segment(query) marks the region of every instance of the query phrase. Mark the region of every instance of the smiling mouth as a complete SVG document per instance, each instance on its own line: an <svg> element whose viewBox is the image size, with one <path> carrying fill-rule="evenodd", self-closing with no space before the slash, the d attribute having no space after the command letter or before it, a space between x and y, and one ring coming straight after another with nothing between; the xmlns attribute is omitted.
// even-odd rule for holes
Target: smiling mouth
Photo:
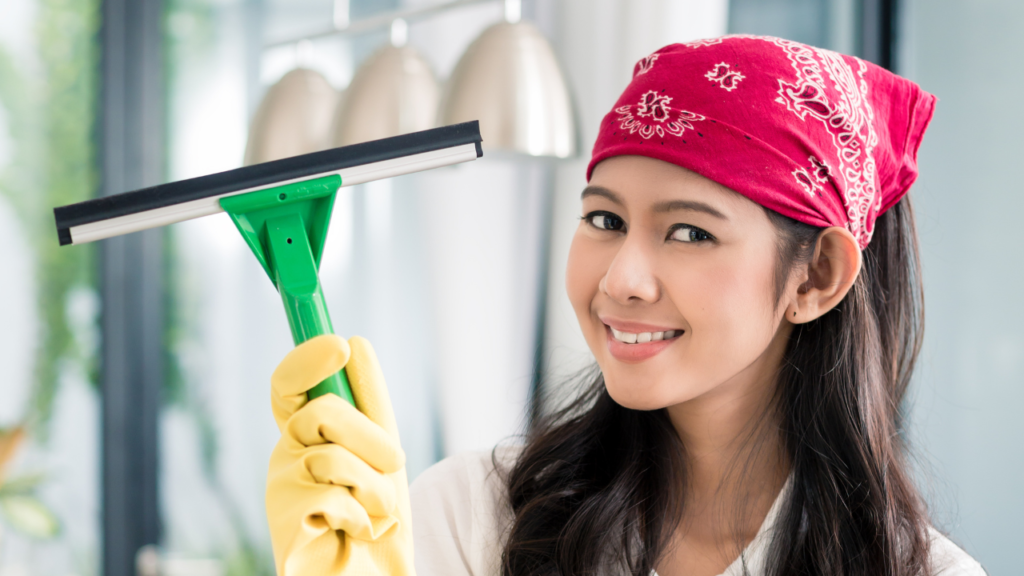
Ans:
<svg viewBox="0 0 1024 576"><path fill-rule="evenodd" d="M617 330L608 326L614 339L625 344L639 344L664 340L669 340L680 336L685 332L682 330L670 330L662 332L654 332L632 333Z"/></svg>

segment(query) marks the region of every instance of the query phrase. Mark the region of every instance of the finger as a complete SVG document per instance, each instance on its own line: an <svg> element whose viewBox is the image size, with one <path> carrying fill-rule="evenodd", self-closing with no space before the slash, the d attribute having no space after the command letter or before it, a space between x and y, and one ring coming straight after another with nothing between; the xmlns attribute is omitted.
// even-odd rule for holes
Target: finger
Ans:
<svg viewBox="0 0 1024 576"><path fill-rule="evenodd" d="M341 530L347 535L360 540L373 541L382 537L398 523L396 516L374 517L368 516L365 510L344 487L331 487L335 489L330 495L332 500L324 509L321 517L333 530Z"/></svg>
<svg viewBox="0 0 1024 576"><path fill-rule="evenodd" d="M304 393L344 367L350 356L350 347L344 339L332 334L315 337L299 345L289 352L274 372L271 379L273 389L282 397L290 396Z"/></svg>
<svg viewBox="0 0 1024 576"><path fill-rule="evenodd" d="M348 535L364 540L374 540L398 521L394 516L372 518L346 487L329 484L314 483L310 477L307 485L304 481L300 491L296 492L295 477L269 478L266 502L268 517L278 519L293 525L303 525L302 532L318 535L331 530L342 530ZM282 490L295 492L293 499L271 498L270 494L279 494Z"/></svg>
<svg viewBox="0 0 1024 576"><path fill-rule="evenodd" d="M370 516L362 504L357 501L348 487L316 482L302 459L296 459L288 448L280 444L272 452L270 470L267 480L266 505L268 518L272 519L272 530L275 523L289 532L293 530L290 526L304 525L303 532L316 536L327 529L342 530L355 537L366 540L375 540L397 523L397 515Z"/></svg>
<svg viewBox="0 0 1024 576"><path fill-rule="evenodd" d="M387 516L395 511L397 497L395 485L389 477L375 469L361 459L342 447L335 444L324 444L306 449L303 459L307 469L317 483L349 487L352 496L361 504L369 516Z"/></svg>
<svg viewBox="0 0 1024 576"><path fill-rule="evenodd" d="M385 473L392 473L401 469L405 462L405 455L396 439L354 407L338 397L328 394L315 399L294 414L288 422L287 427L288 434L304 446L313 446L329 442L342 446L375 468Z"/></svg>
<svg viewBox="0 0 1024 576"><path fill-rule="evenodd" d="M356 405L359 410L397 439L398 435L393 410L379 362L372 346L366 339L356 336L349 340L351 356L346 368Z"/></svg>
<svg viewBox="0 0 1024 576"><path fill-rule="evenodd" d="M306 391L340 369L348 359L350 352L347 342L343 339L334 335L323 335L304 342L291 351L276 369L271 378L271 404L274 417L279 426L283 427L288 418L306 403Z"/></svg>

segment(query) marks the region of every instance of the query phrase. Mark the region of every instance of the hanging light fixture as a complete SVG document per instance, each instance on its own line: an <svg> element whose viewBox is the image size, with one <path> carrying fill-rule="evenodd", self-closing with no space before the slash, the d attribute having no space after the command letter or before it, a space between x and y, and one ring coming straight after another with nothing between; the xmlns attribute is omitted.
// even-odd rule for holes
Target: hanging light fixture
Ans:
<svg viewBox="0 0 1024 576"><path fill-rule="evenodd" d="M577 131L569 90L552 48L544 36L533 24L521 21L521 5L519 0L505 0L505 21L487 28L470 46L455 67L443 97L440 112L440 124L445 125L479 119L484 148L502 150L537 156L564 158L574 156L577 151Z"/></svg>
<svg viewBox="0 0 1024 576"><path fill-rule="evenodd" d="M330 119L338 99L337 92L320 73L307 69L299 68L289 72L268 89L251 122L244 158L245 166L326 149L330 144Z"/></svg>
<svg viewBox="0 0 1024 576"><path fill-rule="evenodd" d="M338 107L333 130L333 145L340 146L384 138L435 127L440 89L428 63L414 48L407 46L407 23L399 18L392 23L390 44L377 51L359 68Z"/></svg>

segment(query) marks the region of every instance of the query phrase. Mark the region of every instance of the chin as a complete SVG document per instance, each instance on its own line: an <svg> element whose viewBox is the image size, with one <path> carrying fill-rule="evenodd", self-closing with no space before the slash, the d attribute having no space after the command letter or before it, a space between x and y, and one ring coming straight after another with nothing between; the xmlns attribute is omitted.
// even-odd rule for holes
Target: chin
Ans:
<svg viewBox="0 0 1024 576"><path fill-rule="evenodd" d="M605 372L605 386L612 399L618 404L629 409L641 411L648 411L661 409L690 400L692 396L679 389L679 384L657 383L653 385L639 386L625 378L610 376Z"/></svg>

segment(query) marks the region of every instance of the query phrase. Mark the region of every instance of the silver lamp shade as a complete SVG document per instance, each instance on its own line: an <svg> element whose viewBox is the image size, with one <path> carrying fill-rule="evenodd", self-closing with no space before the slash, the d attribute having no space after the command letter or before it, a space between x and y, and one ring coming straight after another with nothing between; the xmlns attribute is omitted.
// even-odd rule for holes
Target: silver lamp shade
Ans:
<svg viewBox="0 0 1024 576"><path fill-rule="evenodd" d="M388 45L371 55L356 73L338 107L333 129L333 145L340 146L384 138L435 127L441 90L428 64L413 47Z"/></svg>
<svg viewBox="0 0 1024 576"><path fill-rule="evenodd" d="M306 69L297 69L289 72L268 89L251 122L244 158L245 166L321 150L330 146L331 119L338 99L337 92L320 73Z"/></svg>
<svg viewBox="0 0 1024 576"><path fill-rule="evenodd" d="M563 158L574 156L577 151L577 134L571 99L567 84L550 45L538 29L528 22L502 22L487 29L472 43L455 67L442 100L440 111L440 124L445 125L478 119L485 149L510 151L529 155Z"/></svg>

